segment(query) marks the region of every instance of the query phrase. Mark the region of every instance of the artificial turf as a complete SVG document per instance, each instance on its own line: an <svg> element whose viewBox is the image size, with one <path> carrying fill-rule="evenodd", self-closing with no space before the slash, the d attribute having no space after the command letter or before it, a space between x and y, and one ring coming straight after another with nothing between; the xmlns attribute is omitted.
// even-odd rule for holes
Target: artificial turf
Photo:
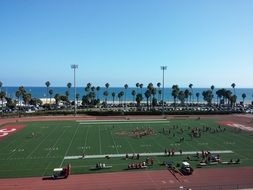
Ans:
<svg viewBox="0 0 253 190"><path fill-rule="evenodd" d="M248 133L238 129L225 126L220 126L215 120L209 119L194 120L186 119L181 120L164 120L156 121L152 120L130 121L65 121L39 122L33 122L25 123L26 127L16 133L11 135L0 141L0 178L39 176L51 175L53 168L65 166L69 163L72 165L72 173L86 173L120 171L126 170L128 163L134 163L144 161L147 157L140 157L140 160L124 159L124 157L105 159L107 158L94 158L66 160L64 156L71 156L111 154L122 154L164 152L165 148L169 150L175 149L177 151L181 149L184 152L188 151L215 150L230 150L234 152L229 154L220 154L223 161L228 161L232 158L235 159L240 158L241 162L240 166L253 166L253 153L252 148L253 144L252 137L252 133ZM178 155L173 157L165 156L152 156L155 162L153 166L148 167L148 169L161 169L166 168L160 164L166 160L170 160L176 163L180 163L186 159L186 155ZM125 133L137 130L150 128L156 133L138 138ZM203 126L212 128L209 131L201 133L201 137L195 137L191 138L189 134L192 129L197 127L203 130ZM97 163L104 163L113 167L105 170L89 170ZM189 162L195 167L199 162L192 156L193 161ZM219 165L211 167L234 167L238 165ZM184 141L180 142L180 137L184 137ZM213 130L218 131L213 134Z"/></svg>

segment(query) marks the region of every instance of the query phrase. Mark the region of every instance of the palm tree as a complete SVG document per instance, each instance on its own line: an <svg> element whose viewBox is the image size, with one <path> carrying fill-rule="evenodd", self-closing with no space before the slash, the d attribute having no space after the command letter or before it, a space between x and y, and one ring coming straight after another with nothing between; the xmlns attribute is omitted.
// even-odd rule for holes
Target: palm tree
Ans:
<svg viewBox="0 0 253 190"><path fill-rule="evenodd" d="M152 100L153 98L151 96L153 95L153 97L155 93L153 91L154 88L153 83L149 83L147 87L147 88L150 92L151 95L150 94L151 99L150 97L150 106L152 104Z"/></svg>
<svg viewBox="0 0 253 190"><path fill-rule="evenodd" d="M184 92L185 97L187 101L188 104L189 94L190 92L187 88Z"/></svg>
<svg viewBox="0 0 253 190"><path fill-rule="evenodd" d="M138 89L140 85L141 84L137 82L136 85L137 91L138 93Z"/></svg>
<svg viewBox="0 0 253 190"><path fill-rule="evenodd" d="M221 100L223 92L223 89L220 89L216 91L217 99L217 104L221 105L219 104L221 104Z"/></svg>
<svg viewBox="0 0 253 190"><path fill-rule="evenodd" d="M151 96L151 91L148 89L147 89L144 94L147 100L147 111L149 108L149 99Z"/></svg>
<svg viewBox="0 0 253 190"><path fill-rule="evenodd" d="M68 90L66 91L65 92L67 102L68 100L69 102L69 96L70 94Z"/></svg>
<svg viewBox="0 0 253 190"><path fill-rule="evenodd" d="M51 89L49 90L50 100L50 106L51 104L51 99L53 94L53 90Z"/></svg>
<svg viewBox="0 0 253 190"><path fill-rule="evenodd" d="M142 93L143 83L142 85L142 82L139 86L141 90L141 95Z"/></svg>
<svg viewBox="0 0 253 190"><path fill-rule="evenodd" d="M232 92L230 90L226 90L224 96L225 94L225 97L227 101L227 105L228 107L232 96Z"/></svg>
<svg viewBox="0 0 253 190"><path fill-rule="evenodd" d="M212 93L212 94L214 98L213 92L215 87L213 86L215 85L211 85L211 88L210 86ZM217 101L217 103L218 103L218 102Z"/></svg>
<svg viewBox="0 0 253 190"><path fill-rule="evenodd" d="M25 105L28 105L30 100L31 100L31 94L29 93L25 93L23 96L23 100L25 103Z"/></svg>
<svg viewBox="0 0 253 190"><path fill-rule="evenodd" d="M122 91L118 93L119 103L119 105L121 101L121 97L125 96L124 95L124 92Z"/></svg>
<svg viewBox="0 0 253 190"><path fill-rule="evenodd" d="M200 93L198 92L196 93L197 101L197 105L199 103L199 99Z"/></svg>
<svg viewBox="0 0 253 190"><path fill-rule="evenodd" d="M158 94L159 96L158 97L159 102L161 98L162 91L160 90L161 84L159 81L157 84L158 90ZM160 91L161 91L161 92L160 93Z"/></svg>
<svg viewBox="0 0 253 190"><path fill-rule="evenodd" d="M186 96L186 93L183 91L179 91L178 95L178 99L179 99L182 105L184 105Z"/></svg>
<svg viewBox="0 0 253 190"><path fill-rule="evenodd" d="M3 84L1 80L0 82L0 92L2 92L2 88Z"/></svg>
<svg viewBox="0 0 253 190"><path fill-rule="evenodd" d="M100 86L98 86L96 87L97 95L97 100L98 98L98 93L100 90Z"/></svg>
<svg viewBox="0 0 253 190"><path fill-rule="evenodd" d="M20 90L17 90L15 94L15 96L16 96L18 100L18 105L20 102L20 98L21 94Z"/></svg>
<svg viewBox="0 0 253 190"><path fill-rule="evenodd" d="M242 95L243 101L243 105L244 103L244 101L246 97L246 94L244 92Z"/></svg>
<svg viewBox="0 0 253 190"><path fill-rule="evenodd" d="M232 89L233 87L234 95L236 95L235 91L235 87L236 85L237 84L233 83L231 85Z"/></svg>
<svg viewBox="0 0 253 190"><path fill-rule="evenodd" d="M24 100L24 95L26 94L26 90L25 90L24 86L21 86L17 89L19 90L21 95L19 95L23 97Z"/></svg>
<svg viewBox="0 0 253 190"><path fill-rule="evenodd" d="M3 111L3 102L6 97L6 93L3 91L0 92L0 97L2 104L1 103L2 112L2 116L4 112Z"/></svg>
<svg viewBox="0 0 253 190"><path fill-rule="evenodd" d="M124 85L125 91L125 106L126 104L126 98L128 86L128 84L126 84Z"/></svg>
<svg viewBox="0 0 253 190"><path fill-rule="evenodd" d="M91 88L91 83L89 83L91 82L87 83L87 87L90 88Z"/></svg>
<svg viewBox="0 0 253 190"><path fill-rule="evenodd" d="M68 94L68 96L67 96L69 100L70 93L70 90L72 86L72 85L69 81L67 84Z"/></svg>
<svg viewBox="0 0 253 190"><path fill-rule="evenodd" d="M153 109L156 104L157 106L156 92L157 94L156 88L153 87L151 90L151 95L153 96L151 100L152 104Z"/></svg>
<svg viewBox="0 0 253 190"><path fill-rule="evenodd" d="M159 91L158 89L159 101L161 101L162 90L160 89Z"/></svg>
<svg viewBox="0 0 253 190"><path fill-rule="evenodd" d="M119 100L119 105L120 103L121 95L122 94L118 93L117 96Z"/></svg>
<svg viewBox="0 0 253 190"><path fill-rule="evenodd" d="M107 105L107 98L109 94L107 90L106 91L105 90L103 94L105 97L105 102Z"/></svg>
<svg viewBox="0 0 253 190"><path fill-rule="evenodd" d="M189 93L190 99L191 104L194 100L192 100L193 91L192 86L193 88L193 84L189 84L189 87L191 91L190 92L192 93ZM194 97L194 96L193 95L193 97Z"/></svg>
<svg viewBox="0 0 253 190"><path fill-rule="evenodd" d="M70 89L72 86L72 85L69 81L67 84L68 91L70 91Z"/></svg>
<svg viewBox="0 0 253 190"><path fill-rule="evenodd" d="M159 81L157 84L158 90L160 88L161 84Z"/></svg>
<svg viewBox="0 0 253 190"><path fill-rule="evenodd" d="M234 95L232 96L230 102L231 100L231 106L234 107L236 103L237 97L238 96Z"/></svg>
<svg viewBox="0 0 253 190"><path fill-rule="evenodd" d="M92 86L91 89L92 92L94 92L96 88L95 86Z"/></svg>
<svg viewBox="0 0 253 190"><path fill-rule="evenodd" d="M208 104L211 105L211 100L212 102L213 95L211 90L206 90L208 91L204 91L202 92L203 98L206 102L207 101Z"/></svg>
<svg viewBox="0 0 253 190"><path fill-rule="evenodd" d="M135 99L136 93L136 91L134 90L133 89L131 93L133 97L133 104Z"/></svg>
<svg viewBox="0 0 253 190"><path fill-rule="evenodd" d="M113 104L114 104L116 93L114 92L112 92Z"/></svg>
<svg viewBox="0 0 253 190"><path fill-rule="evenodd" d="M55 104L58 105L59 104L60 96L58 93L57 94L56 93L54 97L55 101Z"/></svg>
<svg viewBox="0 0 253 190"><path fill-rule="evenodd" d="M176 101L179 93L179 89L178 85L173 85L172 88L172 95L174 99L174 107L176 107Z"/></svg>
<svg viewBox="0 0 253 190"><path fill-rule="evenodd" d="M106 89L108 89L110 86L110 84L108 83L105 84Z"/></svg>
<svg viewBox="0 0 253 190"><path fill-rule="evenodd" d="M137 107L140 107L140 104L143 99L143 98L142 94L139 93L139 95L138 93L136 97Z"/></svg>
<svg viewBox="0 0 253 190"><path fill-rule="evenodd" d="M85 90L86 95L88 95L91 89L91 83L87 83L86 87L84 88Z"/></svg>
<svg viewBox="0 0 253 190"><path fill-rule="evenodd" d="M76 93L76 96L77 106L79 101L80 95L79 93Z"/></svg>
<svg viewBox="0 0 253 190"><path fill-rule="evenodd" d="M47 88L47 92L46 103L47 103L48 96L49 92L50 82L48 81L46 81L45 84Z"/></svg>

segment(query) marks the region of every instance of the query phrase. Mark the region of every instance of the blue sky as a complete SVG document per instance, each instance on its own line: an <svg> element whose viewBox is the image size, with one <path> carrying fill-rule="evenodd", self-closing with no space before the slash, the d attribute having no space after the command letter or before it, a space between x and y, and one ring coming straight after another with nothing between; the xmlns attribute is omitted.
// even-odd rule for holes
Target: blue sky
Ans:
<svg viewBox="0 0 253 190"><path fill-rule="evenodd" d="M165 86L171 87L174 83L184 87L191 83L196 87L208 87L213 84L217 87L230 87L231 83L236 83L238 87L253 87L253 0L246 0L0 0L0 80L7 86L43 86L48 79L52 86L66 86L67 81L73 82L73 73L70 68L70 64L78 64L77 77L77 86L83 86L88 82L102 86L107 82L114 86L122 86L126 83L133 87L137 81L146 84L150 82L156 83L162 80L161 64L168 66L165 76Z"/></svg>

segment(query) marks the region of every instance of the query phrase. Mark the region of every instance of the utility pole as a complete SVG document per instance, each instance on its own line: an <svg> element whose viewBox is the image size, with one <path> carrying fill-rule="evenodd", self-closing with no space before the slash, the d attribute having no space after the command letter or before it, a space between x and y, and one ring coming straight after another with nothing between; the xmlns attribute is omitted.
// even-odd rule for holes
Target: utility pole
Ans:
<svg viewBox="0 0 253 190"><path fill-rule="evenodd" d="M76 116L76 107L77 109L76 102L76 70L78 67L78 65L74 64L72 66L71 64L71 69L75 70L74 71L74 116Z"/></svg>
<svg viewBox="0 0 253 190"><path fill-rule="evenodd" d="M164 71L167 70L167 66L161 66L161 70L163 71L163 86L162 99L162 113L164 116Z"/></svg>

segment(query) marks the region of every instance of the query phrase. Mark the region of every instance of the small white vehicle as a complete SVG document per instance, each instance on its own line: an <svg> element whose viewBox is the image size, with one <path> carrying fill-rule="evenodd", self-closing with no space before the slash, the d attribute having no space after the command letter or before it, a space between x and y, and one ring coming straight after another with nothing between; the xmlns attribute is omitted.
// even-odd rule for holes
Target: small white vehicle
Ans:
<svg viewBox="0 0 253 190"><path fill-rule="evenodd" d="M181 172L185 175L191 175L193 173L193 169L188 162L182 162L181 168Z"/></svg>
<svg viewBox="0 0 253 190"><path fill-rule="evenodd" d="M68 177L70 173L70 166L71 168L70 163L67 167L61 168L54 168L53 170L52 179L63 179Z"/></svg>

